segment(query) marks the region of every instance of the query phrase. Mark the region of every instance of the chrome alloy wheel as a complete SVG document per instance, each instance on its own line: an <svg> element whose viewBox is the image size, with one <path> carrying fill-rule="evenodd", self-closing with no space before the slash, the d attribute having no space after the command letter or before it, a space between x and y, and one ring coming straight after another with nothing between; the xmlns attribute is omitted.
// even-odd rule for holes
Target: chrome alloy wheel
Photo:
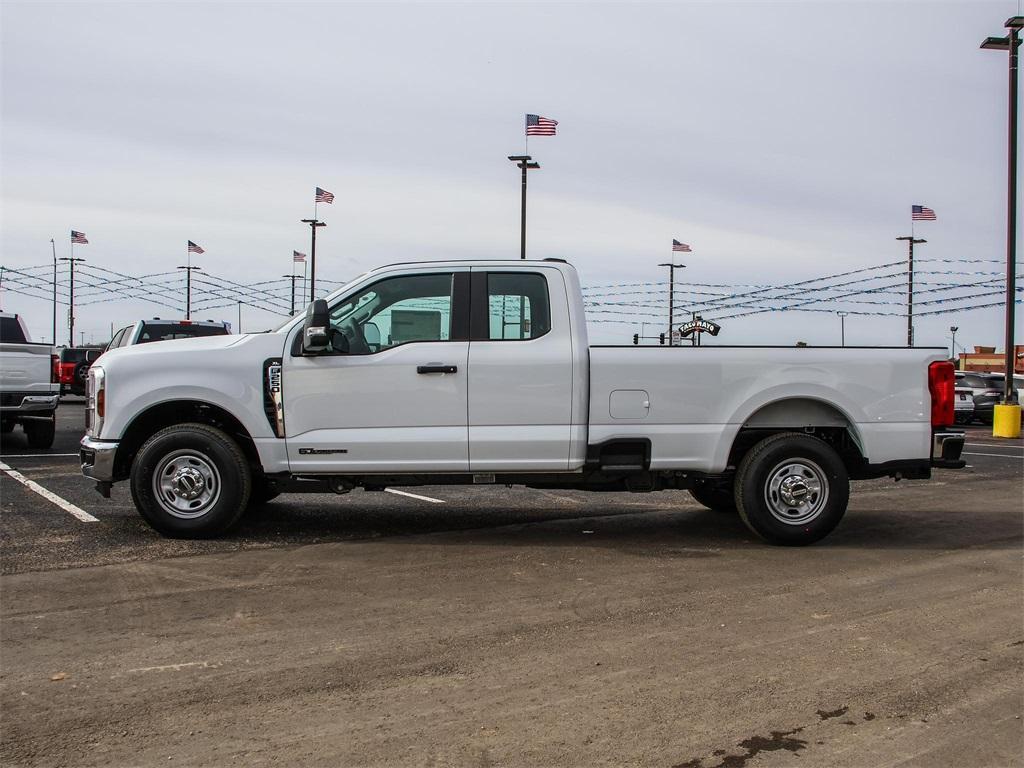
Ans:
<svg viewBox="0 0 1024 768"><path fill-rule="evenodd" d="M812 521L819 516L827 504L829 491L828 479L822 469L815 463L807 459L800 458L781 462L769 473L765 488L765 497L768 508L774 518L787 525L803 525Z"/></svg>
<svg viewBox="0 0 1024 768"><path fill-rule="evenodd" d="M171 452L161 459L152 478L152 492L160 505L169 515L184 519L194 519L205 515L216 503L220 496L221 482L220 475L215 465L206 455L192 449L184 449Z"/></svg>

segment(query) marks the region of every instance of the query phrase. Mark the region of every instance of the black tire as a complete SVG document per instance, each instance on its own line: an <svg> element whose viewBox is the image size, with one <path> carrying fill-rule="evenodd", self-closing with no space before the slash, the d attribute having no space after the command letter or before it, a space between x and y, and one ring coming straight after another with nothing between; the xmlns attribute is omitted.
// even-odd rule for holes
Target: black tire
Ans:
<svg viewBox="0 0 1024 768"><path fill-rule="evenodd" d="M779 433L762 440L745 455L739 466L735 482L735 494L739 514L749 529L770 544L800 546L813 543L825 537L839 524L847 508L849 497L849 476L841 458L828 444L814 437L795 433Z"/></svg>
<svg viewBox="0 0 1024 768"><path fill-rule="evenodd" d="M704 481L689 489L689 493L697 502L711 510L725 514L736 514L737 510L734 492L732 485L727 483L716 483L709 481Z"/></svg>
<svg viewBox="0 0 1024 768"><path fill-rule="evenodd" d="M45 419L33 419L24 421L23 426L29 447L39 449L48 449L52 447L55 436L55 415Z"/></svg>
<svg viewBox="0 0 1024 768"><path fill-rule="evenodd" d="M73 373L73 382L72 387L81 390L85 389L90 363L84 361L77 364Z"/></svg>
<svg viewBox="0 0 1024 768"><path fill-rule="evenodd" d="M153 435L139 450L131 467L130 484L133 500L142 517L160 533L168 537L194 539L215 537L227 531L239 518L248 504L252 486L252 470L240 447L222 430L203 424L187 423L166 428Z"/></svg>

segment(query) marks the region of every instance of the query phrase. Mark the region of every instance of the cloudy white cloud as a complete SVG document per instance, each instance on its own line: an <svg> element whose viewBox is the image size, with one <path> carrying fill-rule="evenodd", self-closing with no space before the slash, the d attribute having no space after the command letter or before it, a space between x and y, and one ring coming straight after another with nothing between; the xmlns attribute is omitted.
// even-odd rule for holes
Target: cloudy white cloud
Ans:
<svg viewBox="0 0 1024 768"><path fill-rule="evenodd" d="M377 4L59 4L6 2L2 7L2 263L12 266L46 263L51 236L63 243L70 228L87 231L92 243L81 252L97 265L138 274L177 266L189 237L204 245L203 268L239 280L272 279L291 269L291 251L307 249L312 190L317 183L338 194L319 242L319 270L335 279L394 260L518 254L518 173L504 157L523 149L522 114L531 110L560 120L558 137L531 140L530 149L544 167L530 176L530 253L573 260L587 285L627 280L661 280L672 236L694 244L685 275L696 282L788 282L900 259L912 202L923 202L939 211L939 221L921 226L923 257L999 259L1004 255L1005 56L977 50L982 37L999 32L1015 1L951 3ZM732 321L720 339L732 343L836 342L839 322L816 316L782 314ZM1000 342L1002 311L997 308L919 322L920 342L942 344L954 323L964 344ZM98 340L110 328L154 308L127 302L83 307L77 326ZM900 343L900 318L849 318L846 333L853 343ZM37 336L49 337L49 306L5 292L4 307L26 313ZM632 328L600 325L594 332L625 338ZM248 310L247 324L268 325L273 318Z"/></svg>

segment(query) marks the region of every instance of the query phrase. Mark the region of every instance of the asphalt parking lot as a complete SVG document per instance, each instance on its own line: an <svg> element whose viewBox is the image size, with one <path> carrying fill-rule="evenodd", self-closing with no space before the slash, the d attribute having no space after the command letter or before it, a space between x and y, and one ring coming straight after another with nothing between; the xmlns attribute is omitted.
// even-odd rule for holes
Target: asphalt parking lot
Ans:
<svg viewBox="0 0 1024 768"><path fill-rule="evenodd" d="M448 487L388 493L282 497L246 517L231 537L206 543L163 540L142 522L121 485L104 501L78 473L76 450L82 423L82 403L71 398L60 407L57 443L47 452L28 450L20 431L5 437L0 462L64 501L58 505L0 471L2 570L0 706L0 763L13 766L232 765L572 766L631 765L700 768L751 766L1018 766L1024 753L1024 514L1022 441L994 440L984 428L969 429L966 470L940 473L930 482L873 481L855 484L850 511L838 530L818 546L801 549L770 548L752 537L738 519L702 509L684 491L639 495Z"/></svg>

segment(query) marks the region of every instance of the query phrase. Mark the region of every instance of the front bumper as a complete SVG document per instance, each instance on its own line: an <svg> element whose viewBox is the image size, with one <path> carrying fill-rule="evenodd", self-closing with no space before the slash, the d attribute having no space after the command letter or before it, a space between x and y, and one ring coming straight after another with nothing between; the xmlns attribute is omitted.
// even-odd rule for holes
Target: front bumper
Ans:
<svg viewBox="0 0 1024 768"><path fill-rule="evenodd" d="M965 436L962 431L947 430L933 431L931 458L931 466L937 468L958 469L966 466L966 462L960 458L964 446Z"/></svg>
<svg viewBox="0 0 1024 768"><path fill-rule="evenodd" d="M40 412L52 412L58 407L59 394L4 393L0 403L0 412L6 415L17 414L34 414Z"/></svg>
<svg viewBox="0 0 1024 768"><path fill-rule="evenodd" d="M86 436L81 439L79 453L82 472L85 476L93 479L101 483L111 483L114 479L114 462L119 443L108 441L99 441Z"/></svg>

